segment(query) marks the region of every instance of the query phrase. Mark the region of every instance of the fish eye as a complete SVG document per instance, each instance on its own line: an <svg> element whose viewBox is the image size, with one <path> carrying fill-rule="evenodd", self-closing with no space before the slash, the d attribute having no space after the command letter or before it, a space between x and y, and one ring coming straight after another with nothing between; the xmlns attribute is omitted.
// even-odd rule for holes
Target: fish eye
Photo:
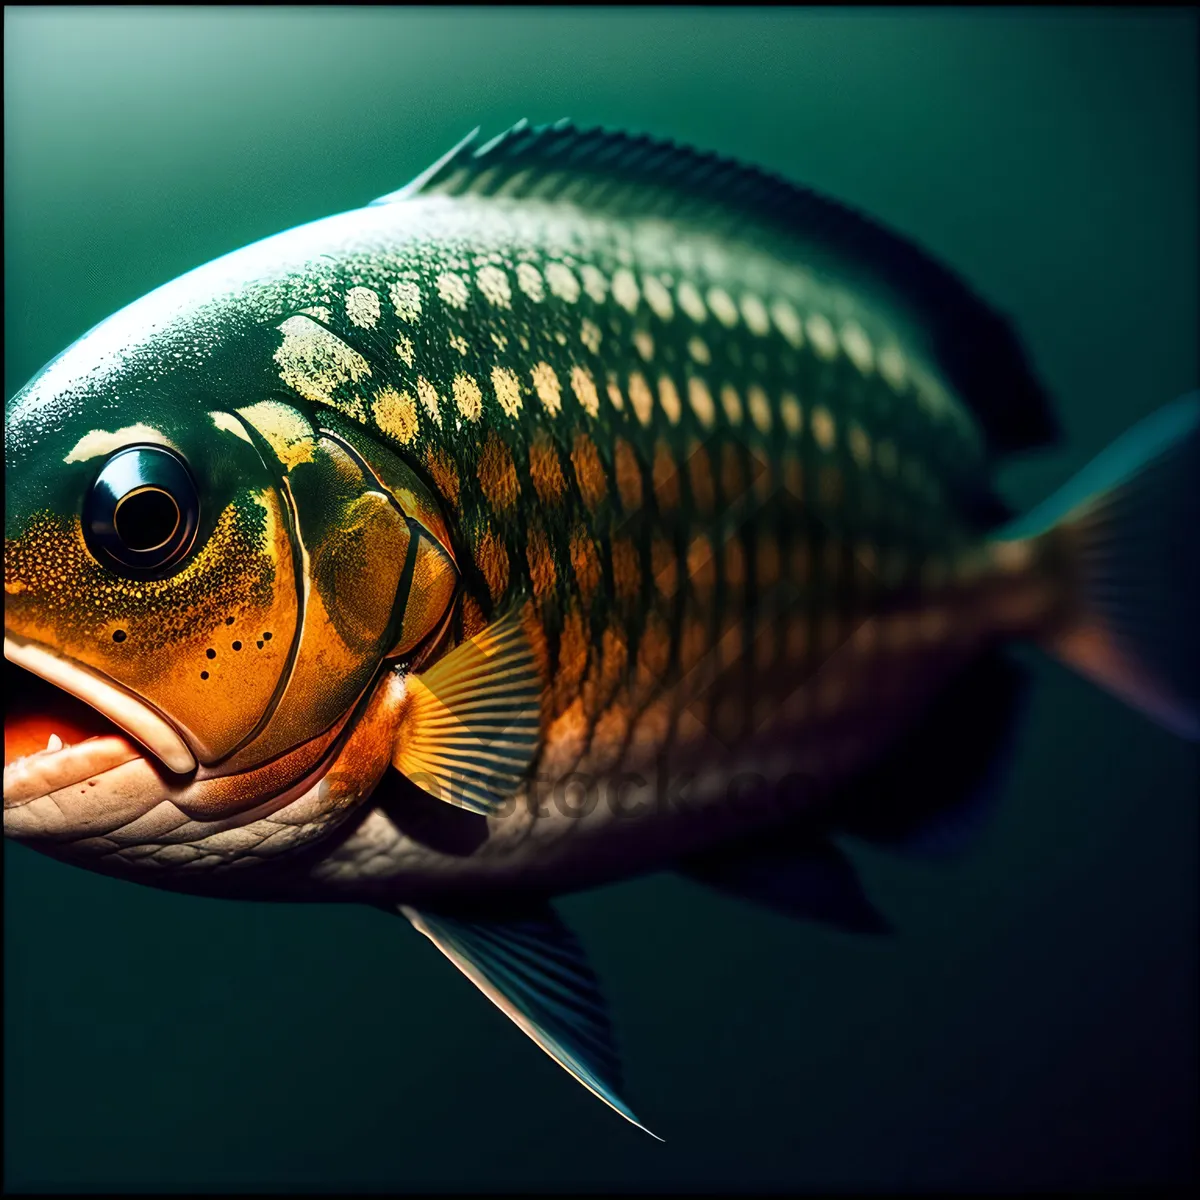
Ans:
<svg viewBox="0 0 1200 1200"><path fill-rule="evenodd" d="M199 518L199 500L196 486L184 460L177 453L159 445L126 447L110 456L103 464L85 499L83 524L85 540L96 558L123 574L144 577L170 574L192 547Z"/></svg>

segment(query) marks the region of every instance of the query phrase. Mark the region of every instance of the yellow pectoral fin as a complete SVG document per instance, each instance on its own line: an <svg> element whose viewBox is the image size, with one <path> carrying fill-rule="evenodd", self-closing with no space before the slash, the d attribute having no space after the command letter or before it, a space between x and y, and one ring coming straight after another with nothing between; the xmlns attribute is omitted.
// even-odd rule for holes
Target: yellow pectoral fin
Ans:
<svg viewBox="0 0 1200 1200"><path fill-rule="evenodd" d="M470 638L425 673L408 678L409 700L393 751L392 764L411 781L439 799L487 815L497 813L517 789L532 762L538 743L542 685L533 649L516 613Z"/></svg>

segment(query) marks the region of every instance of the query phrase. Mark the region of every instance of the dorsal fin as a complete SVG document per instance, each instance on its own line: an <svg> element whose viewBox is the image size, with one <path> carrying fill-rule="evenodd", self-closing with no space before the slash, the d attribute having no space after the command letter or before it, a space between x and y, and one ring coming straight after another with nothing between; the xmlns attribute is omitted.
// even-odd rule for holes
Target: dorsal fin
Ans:
<svg viewBox="0 0 1200 1200"><path fill-rule="evenodd" d="M827 266L883 290L928 338L953 387L976 414L995 453L1007 453L1050 442L1059 432L1046 397L1007 321L981 301L959 277L908 240L843 205L761 169L664 140L595 128L581 130L567 121L534 128L523 120L487 143L478 146L478 129L407 186L374 202L387 203L421 195L498 195L563 200L607 211L694 221L717 231L743 228L748 216L799 242L815 266Z"/></svg>

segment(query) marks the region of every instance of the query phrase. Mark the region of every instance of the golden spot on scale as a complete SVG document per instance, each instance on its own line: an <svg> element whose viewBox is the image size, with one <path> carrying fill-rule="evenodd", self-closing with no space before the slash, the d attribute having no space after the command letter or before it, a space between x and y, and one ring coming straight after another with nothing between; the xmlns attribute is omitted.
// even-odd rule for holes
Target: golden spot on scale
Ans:
<svg viewBox="0 0 1200 1200"><path fill-rule="evenodd" d="M437 277L435 282L440 299L450 307L461 310L466 308L469 297L469 288L461 276L453 272L442 272Z"/></svg>
<svg viewBox="0 0 1200 1200"><path fill-rule="evenodd" d="M557 503L565 492L565 482L557 450L548 436L543 432L539 432L529 449L529 473L536 492L543 503L548 505Z"/></svg>
<svg viewBox="0 0 1200 1200"><path fill-rule="evenodd" d="M397 355L404 361L406 365L411 367L414 362L414 349L412 339L404 335L399 335L394 348Z"/></svg>
<svg viewBox="0 0 1200 1200"><path fill-rule="evenodd" d="M601 330L594 322L585 318L581 324L580 338L582 343L591 353L595 354L599 352L602 336Z"/></svg>
<svg viewBox="0 0 1200 1200"><path fill-rule="evenodd" d="M476 277L477 285L487 301L494 307L509 308L511 304L511 289L507 276L503 270L493 265L488 265L479 270Z"/></svg>
<svg viewBox="0 0 1200 1200"><path fill-rule="evenodd" d="M643 426L648 426L652 418L653 406L653 397L645 378L638 372L634 372L630 375L628 388L630 400L639 421Z"/></svg>
<svg viewBox="0 0 1200 1200"><path fill-rule="evenodd" d="M693 360L702 365L708 365L711 361L711 354L707 345L701 338L694 336L688 340L687 348L689 355Z"/></svg>
<svg viewBox="0 0 1200 1200"><path fill-rule="evenodd" d="M871 460L871 444L868 436L862 427L856 422L852 422L848 431L847 440L852 455L857 465L864 470L869 467Z"/></svg>
<svg viewBox="0 0 1200 1200"><path fill-rule="evenodd" d="M408 444L416 435L418 428L418 420L416 403L409 392L385 388L376 394L372 404L372 414L379 429L386 435L403 444Z"/></svg>
<svg viewBox="0 0 1200 1200"><path fill-rule="evenodd" d="M727 671L736 665L743 654L744 643L742 622L735 616L731 615L724 620L718 638L716 648L717 666L719 671ZM740 720L740 701L734 700L734 716ZM729 719L725 718L724 722L728 727Z"/></svg>
<svg viewBox="0 0 1200 1200"><path fill-rule="evenodd" d="M467 420L474 422L480 419L482 412L482 396L478 383L471 375L461 373L456 375L453 381L453 393L455 401L460 412Z"/></svg>
<svg viewBox="0 0 1200 1200"><path fill-rule="evenodd" d="M418 376L417 387L418 398L430 417L439 428L443 424L439 405L440 399L435 387L422 376Z"/></svg>
<svg viewBox="0 0 1200 1200"><path fill-rule="evenodd" d="M518 378L512 370L504 367L497 366L492 368L491 377L494 393L503 412L511 418L515 418L522 407L521 388Z"/></svg>
<svg viewBox="0 0 1200 1200"><path fill-rule="evenodd" d="M517 271L517 280L519 289L532 301L539 302L544 299L544 286L541 274L532 263L523 262L518 264Z"/></svg>
<svg viewBox="0 0 1200 1200"><path fill-rule="evenodd" d="M602 579L602 569L595 545L589 533L582 524L577 524L570 537L569 552L573 571L580 596L585 606L590 606L592 599L599 589Z"/></svg>
<svg viewBox="0 0 1200 1200"><path fill-rule="evenodd" d="M497 349L502 353L506 350L508 343L508 339L506 335L495 331L491 331L490 336L491 340Z"/></svg>
<svg viewBox="0 0 1200 1200"><path fill-rule="evenodd" d="M695 323L703 323L707 317L707 312L702 299L696 288L689 282L685 280L678 285L677 298L680 307Z"/></svg>
<svg viewBox="0 0 1200 1200"><path fill-rule="evenodd" d="M535 365L531 373L533 385L544 407L549 414L556 415L561 409L561 387L557 376L553 368L547 363L543 361Z"/></svg>
<svg viewBox="0 0 1200 1200"><path fill-rule="evenodd" d="M771 306L770 315L780 333L793 348L800 348L804 342L801 320L792 306L786 300L776 300Z"/></svg>
<svg viewBox="0 0 1200 1200"><path fill-rule="evenodd" d="M682 406L678 391L671 377L666 375L661 375L658 385L659 395L659 403L670 424L677 425L681 416Z"/></svg>
<svg viewBox="0 0 1200 1200"><path fill-rule="evenodd" d="M473 637L485 628L487 623L479 604L471 595L464 595L462 600L463 636L468 639Z"/></svg>
<svg viewBox="0 0 1200 1200"><path fill-rule="evenodd" d="M648 362L653 358L654 350L654 343L652 335L646 329L639 329L634 332L633 338L636 349L644 361Z"/></svg>
<svg viewBox="0 0 1200 1200"><path fill-rule="evenodd" d="M668 321L673 317L674 311L670 293L660 280L652 276L644 276L642 282L642 292L649 307L662 321Z"/></svg>
<svg viewBox="0 0 1200 1200"><path fill-rule="evenodd" d="M425 464L434 485L452 508L457 507L460 485L457 469L447 453L430 447L426 452Z"/></svg>
<svg viewBox="0 0 1200 1200"><path fill-rule="evenodd" d="M806 332L815 352L822 358L828 361L836 357L838 348L837 339L832 326L828 319L822 313L814 313L809 315L806 322Z"/></svg>
<svg viewBox="0 0 1200 1200"><path fill-rule="evenodd" d="M721 387L720 397L724 413L730 425L737 426L741 424L743 415L741 400L737 391L732 385L727 383Z"/></svg>
<svg viewBox="0 0 1200 1200"><path fill-rule="evenodd" d="M618 491L624 511L631 513L640 509L643 502L643 486L641 469L631 444L623 438L617 438L614 450L614 470Z"/></svg>
<svg viewBox="0 0 1200 1200"><path fill-rule="evenodd" d="M595 512L607 495L607 480L598 450L593 440L586 434L580 433L575 437L571 458L582 499L589 510Z"/></svg>
<svg viewBox="0 0 1200 1200"><path fill-rule="evenodd" d="M599 269L591 264L584 264L581 268L581 273L584 289L593 302L598 305L603 304L607 297L608 289L607 279Z"/></svg>
<svg viewBox="0 0 1200 1200"><path fill-rule="evenodd" d="M641 588L640 560L635 546L630 538L618 535L611 540L611 555L614 585L617 596L626 601L636 600Z"/></svg>
<svg viewBox="0 0 1200 1200"><path fill-rule="evenodd" d="M741 298L741 312L747 327L754 335L761 337L767 335L770 330L770 320L766 309L759 297L751 293L746 293Z"/></svg>
<svg viewBox="0 0 1200 1200"><path fill-rule="evenodd" d="M378 321L380 314L380 302L378 294L370 288L358 286L350 288L346 294L345 305L348 319L354 324L362 328L373 328Z"/></svg>
<svg viewBox="0 0 1200 1200"><path fill-rule="evenodd" d="M688 394L689 404L695 416L703 428L711 429L715 420L715 405L711 394L703 379L693 376L688 379Z"/></svg>
<svg viewBox="0 0 1200 1200"><path fill-rule="evenodd" d="M599 398L596 386L590 374L584 367L574 366L571 372L571 383L572 389L580 405L590 417L597 418L599 411Z"/></svg>
<svg viewBox="0 0 1200 1200"><path fill-rule="evenodd" d="M526 556L535 597L540 600L544 599L555 589L557 582L557 572L548 539L545 532L535 524L528 532L526 544Z"/></svg>
<svg viewBox="0 0 1200 1200"><path fill-rule="evenodd" d="M661 512L671 511L679 506L680 494L679 469L669 445L663 439L659 439L656 444L652 467L652 482L658 507Z"/></svg>
<svg viewBox="0 0 1200 1200"><path fill-rule="evenodd" d="M688 545L686 564L687 575L696 591L703 593L710 591L715 585L715 563L712 545L707 535L702 533L694 536Z"/></svg>
<svg viewBox="0 0 1200 1200"><path fill-rule="evenodd" d="M545 271L545 279L551 293L567 303L573 304L578 300L580 293L580 285L573 272L562 262L554 261L547 264Z"/></svg>
<svg viewBox="0 0 1200 1200"><path fill-rule="evenodd" d="M398 317L409 324L419 321L422 309L421 294L420 289L417 283L408 281L401 281L392 284L389 289L389 298Z"/></svg>
<svg viewBox="0 0 1200 1200"><path fill-rule="evenodd" d="M900 392L905 386L907 379L907 369L904 357L898 346L893 343L889 343L880 352L878 358L879 373L892 388L895 392Z"/></svg>
<svg viewBox="0 0 1200 1200"><path fill-rule="evenodd" d="M772 415L770 403L767 394L761 386L751 384L747 394L747 404L753 424L761 433L766 434L770 432L772 421Z"/></svg>
<svg viewBox="0 0 1200 1200"><path fill-rule="evenodd" d="M628 269L620 268L614 274L612 280L612 292L614 301L631 314L635 312L638 306L640 295L637 283L633 275Z"/></svg>
<svg viewBox="0 0 1200 1200"><path fill-rule="evenodd" d="M819 405L812 410L810 421L814 439L819 447L826 452L831 451L835 445L836 437L836 427L833 417L826 407Z"/></svg>
<svg viewBox="0 0 1200 1200"><path fill-rule="evenodd" d="M616 411L623 411L624 407L624 398L617 381L615 377L610 375L607 382L606 391L609 401Z"/></svg>
<svg viewBox="0 0 1200 1200"><path fill-rule="evenodd" d="M694 439L690 444L687 459L689 478L693 502L701 515L709 515L715 510L715 486L709 454L705 447Z"/></svg>
<svg viewBox="0 0 1200 1200"><path fill-rule="evenodd" d="M848 321L841 327L841 342L846 355L862 374L866 374L874 370L874 350L863 328L854 321Z"/></svg>
<svg viewBox="0 0 1200 1200"><path fill-rule="evenodd" d="M780 413L784 426L788 433L794 436L798 436L802 432L803 418L802 408L796 396L791 393L784 393L780 401Z"/></svg>
<svg viewBox="0 0 1200 1200"><path fill-rule="evenodd" d="M718 287L709 288L707 295L708 307L715 317L727 328L731 328L736 325L738 318L737 308L733 301L726 291Z"/></svg>
<svg viewBox="0 0 1200 1200"><path fill-rule="evenodd" d="M474 558L477 566L485 580L492 600L497 601L501 598L507 589L510 576L510 562L506 549L489 526L485 525L474 546Z"/></svg>
<svg viewBox="0 0 1200 1200"><path fill-rule="evenodd" d="M477 475L484 495L493 508L502 512L515 506L519 497L520 489L515 467L510 450L493 429L488 435L478 465Z"/></svg>
<svg viewBox="0 0 1200 1200"><path fill-rule="evenodd" d="M449 345L463 357L467 355L469 349L469 345L465 337L455 333L451 333L449 337Z"/></svg>
<svg viewBox="0 0 1200 1200"><path fill-rule="evenodd" d="M678 585L678 564L673 543L665 537L660 536L654 538L651 544L651 568L657 590L664 598L670 599L675 595Z"/></svg>

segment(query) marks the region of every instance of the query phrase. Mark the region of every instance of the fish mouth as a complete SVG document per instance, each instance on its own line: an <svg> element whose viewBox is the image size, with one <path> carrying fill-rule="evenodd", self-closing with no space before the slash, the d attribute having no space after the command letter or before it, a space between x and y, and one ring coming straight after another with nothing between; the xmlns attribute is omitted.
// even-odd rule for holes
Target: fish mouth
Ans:
<svg viewBox="0 0 1200 1200"><path fill-rule="evenodd" d="M84 667L71 662L40 645L8 634L4 635L5 685L3 807L20 806L60 789L92 780L97 774L148 755L172 775L187 775L198 767L194 755L175 729L143 702Z"/></svg>

